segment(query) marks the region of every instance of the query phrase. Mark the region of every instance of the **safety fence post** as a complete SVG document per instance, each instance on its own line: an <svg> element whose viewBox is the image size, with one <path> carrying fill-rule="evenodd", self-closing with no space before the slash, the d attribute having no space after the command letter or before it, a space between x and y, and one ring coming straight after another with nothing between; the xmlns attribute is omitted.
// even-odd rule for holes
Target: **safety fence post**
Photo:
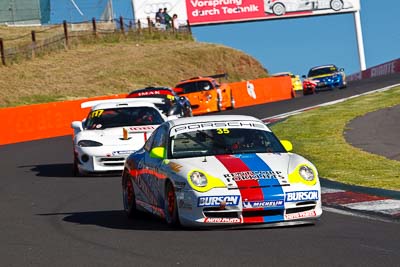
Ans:
<svg viewBox="0 0 400 267"><path fill-rule="evenodd" d="M36 34L34 30L32 30L31 33L32 45L32 49L31 47L32 51L31 51L32 53L32 59L36 58L35 57L36 45Z"/></svg>
<svg viewBox="0 0 400 267"><path fill-rule="evenodd" d="M97 36L97 31L96 18L94 17L93 16L92 21L93 34L96 38Z"/></svg>
<svg viewBox="0 0 400 267"><path fill-rule="evenodd" d="M3 38L0 38L0 50L2 65L4 65L5 67L6 63L5 56L4 47L4 43Z"/></svg>
<svg viewBox="0 0 400 267"><path fill-rule="evenodd" d="M65 19L63 22L64 33L65 41L65 49L68 49L69 45L69 39L68 32L67 23Z"/></svg>

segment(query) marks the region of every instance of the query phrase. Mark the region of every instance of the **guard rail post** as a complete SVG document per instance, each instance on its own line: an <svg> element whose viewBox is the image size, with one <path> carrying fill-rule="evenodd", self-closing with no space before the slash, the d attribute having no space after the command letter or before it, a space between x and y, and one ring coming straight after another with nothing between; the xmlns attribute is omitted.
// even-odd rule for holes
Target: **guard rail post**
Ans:
<svg viewBox="0 0 400 267"><path fill-rule="evenodd" d="M121 17L120 15L119 20L121 32L123 35L125 34L124 23L122 15Z"/></svg>
<svg viewBox="0 0 400 267"><path fill-rule="evenodd" d="M149 33L153 32L152 31L151 26L152 28L151 24L151 20L150 17L147 17L148 25Z"/></svg>
<svg viewBox="0 0 400 267"><path fill-rule="evenodd" d="M30 55L32 55L32 59L36 58L35 57L36 45L36 34L34 30L31 31L32 47L32 52L31 50L32 54Z"/></svg>
<svg viewBox="0 0 400 267"><path fill-rule="evenodd" d="M96 38L97 36L97 31L96 18L94 17L93 16L92 21L93 34Z"/></svg>
<svg viewBox="0 0 400 267"><path fill-rule="evenodd" d="M190 34L191 35L192 35L191 26L189 20L187 20L188 31Z"/></svg>
<svg viewBox="0 0 400 267"><path fill-rule="evenodd" d="M67 23L65 19L63 22L64 33L65 41L65 49L68 49L69 47L69 39L68 32Z"/></svg>
<svg viewBox="0 0 400 267"><path fill-rule="evenodd" d="M141 23L139 19L138 20L137 24L138 26L138 33L141 34Z"/></svg>
<svg viewBox="0 0 400 267"><path fill-rule="evenodd" d="M3 38L0 38L0 50L2 65L4 65L5 67L6 63L5 56L4 47L4 43Z"/></svg>

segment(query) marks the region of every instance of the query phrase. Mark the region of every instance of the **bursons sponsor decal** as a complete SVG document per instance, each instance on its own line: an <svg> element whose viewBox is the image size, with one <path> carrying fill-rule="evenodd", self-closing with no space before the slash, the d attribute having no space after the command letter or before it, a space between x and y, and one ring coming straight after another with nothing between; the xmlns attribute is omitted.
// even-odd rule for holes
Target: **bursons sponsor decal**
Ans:
<svg viewBox="0 0 400 267"><path fill-rule="evenodd" d="M236 181L247 180L271 179L284 179L282 172L278 171L274 171L270 170L272 171L253 171L237 172L226 174L224 174L224 177L228 179L232 179Z"/></svg>
<svg viewBox="0 0 400 267"><path fill-rule="evenodd" d="M198 206L201 207L205 207L220 206L221 204L222 203L227 206L234 206L239 204L240 196L230 195L226 195L228 196L209 196L199 197L198 200Z"/></svg>
<svg viewBox="0 0 400 267"><path fill-rule="evenodd" d="M310 191L303 191L291 192L287 192L285 195L285 200L286 202L305 201L319 200L319 195L317 190L312 190Z"/></svg>

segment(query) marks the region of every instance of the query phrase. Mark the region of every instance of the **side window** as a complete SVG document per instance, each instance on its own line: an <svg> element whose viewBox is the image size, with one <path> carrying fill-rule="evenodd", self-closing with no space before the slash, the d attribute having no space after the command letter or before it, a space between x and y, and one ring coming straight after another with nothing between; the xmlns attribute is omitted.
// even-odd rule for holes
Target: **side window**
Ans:
<svg viewBox="0 0 400 267"><path fill-rule="evenodd" d="M164 146L165 148L166 144L168 131L168 125L164 125L159 127L155 130L147 141L144 147L145 150L148 151L155 147Z"/></svg>
<svg viewBox="0 0 400 267"><path fill-rule="evenodd" d="M186 83L179 85L180 86L178 87L183 89L183 93L189 93L196 92L196 83L194 83L188 82L190 83Z"/></svg>
<svg viewBox="0 0 400 267"><path fill-rule="evenodd" d="M198 87L198 91L207 91L213 89L213 88L212 84L208 81L200 81L197 83Z"/></svg>

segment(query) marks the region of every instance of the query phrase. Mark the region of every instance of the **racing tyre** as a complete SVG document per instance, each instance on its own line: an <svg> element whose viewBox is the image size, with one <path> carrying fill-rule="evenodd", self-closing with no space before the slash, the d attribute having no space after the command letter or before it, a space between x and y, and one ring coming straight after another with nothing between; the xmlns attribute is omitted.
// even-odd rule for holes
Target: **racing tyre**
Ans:
<svg viewBox="0 0 400 267"><path fill-rule="evenodd" d="M129 218L133 218L135 217L137 212L136 207L135 193L134 192L133 183L129 175L124 172L123 177L122 185L123 187L123 199L124 209L128 217Z"/></svg>
<svg viewBox="0 0 400 267"><path fill-rule="evenodd" d="M339 10L343 9L343 1L341 0L332 0L330 4L331 8L336 11L341 11Z"/></svg>
<svg viewBox="0 0 400 267"><path fill-rule="evenodd" d="M168 181L166 185L165 194L165 216L167 224L174 227L178 227L180 224L179 220L178 209L175 191L173 186L171 182Z"/></svg>
<svg viewBox="0 0 400 267"><path fill-rule="evenodd" d="M79 170L78 165L78 161L76 157L77 156L74 156L73 165L73 175L74 177L78 177L82 176L81 172Z"/></svg>
<svg viewBox="0 0 400 267"><path fill-rule="evenodd" d="M285 11L285 6L281 3L276 3L272 8L273 13L277 16L280 16L285 14L286 10Z"/></svg>

